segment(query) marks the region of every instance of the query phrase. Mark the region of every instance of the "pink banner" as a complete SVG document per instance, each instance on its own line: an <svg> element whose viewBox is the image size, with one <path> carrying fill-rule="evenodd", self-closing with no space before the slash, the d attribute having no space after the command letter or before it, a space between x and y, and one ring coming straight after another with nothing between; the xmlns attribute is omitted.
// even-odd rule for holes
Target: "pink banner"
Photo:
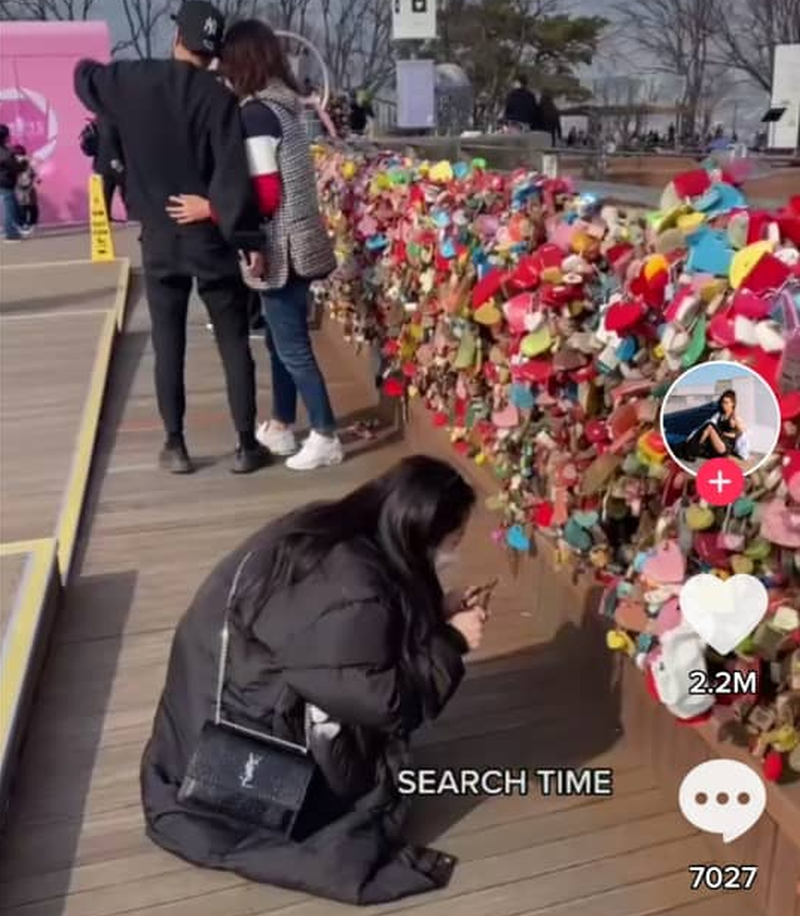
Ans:
<svg viewBox="0 0 800 916"><path fill-rule="evenodd" d="M88 220L88 178L91 172L91 162L80 150L79 135L89 116L73 92L73 69L78 60L87 57L102 61L109 60L110 39L106 22L14 22L0 24L0 123L9 124L13 142L22 144L33 158L41 180L38 190L42 224L57 224L81 222Z"/></svg>

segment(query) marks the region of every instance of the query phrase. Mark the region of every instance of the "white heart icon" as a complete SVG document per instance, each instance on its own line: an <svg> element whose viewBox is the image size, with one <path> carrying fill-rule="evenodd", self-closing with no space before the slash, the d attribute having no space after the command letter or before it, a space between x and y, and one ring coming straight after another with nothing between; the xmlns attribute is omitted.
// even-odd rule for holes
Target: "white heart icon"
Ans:
<svg viewBox="0 0 800 916"><path fill-rule="evenodd" d="M769 599L767 590L758 578L741 573L724 581L711 574L699 574L687 580L680 591L680 605L683 618L708 645L722 655L729 653L756 628L767 612Z"/></svg>

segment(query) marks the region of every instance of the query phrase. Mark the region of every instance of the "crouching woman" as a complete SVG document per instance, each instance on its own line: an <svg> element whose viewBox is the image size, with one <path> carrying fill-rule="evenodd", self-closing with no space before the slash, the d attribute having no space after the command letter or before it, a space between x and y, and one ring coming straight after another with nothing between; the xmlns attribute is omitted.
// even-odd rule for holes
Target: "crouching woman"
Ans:
<svg viewBox="0 0 800 916"><path fill-rule="evenodd" d="M464 673L463 655L480 644L486 615L480 606L469 610L442 595L436 564L456 547L475 502L474 491L449 464L416 455L336 502L310 505L265 526L220 563L203 584L175 633L165 686L142 762L142 792L148 835L160 846L198 865L231 870L251 879L352 903L378 903L440 887L448 882L454 862L440 852L407 844L400 831L405 807L397 788L397 773L406 764L409 735L423 723L436 717L454 693ZM182 790L205 724L214 718L218 682L227 721L308 748L315 768L316 793L291 835L231 817L229 811L188 803ZM220 678L220 634L226 620L228 637L224 678Z"/></svg>

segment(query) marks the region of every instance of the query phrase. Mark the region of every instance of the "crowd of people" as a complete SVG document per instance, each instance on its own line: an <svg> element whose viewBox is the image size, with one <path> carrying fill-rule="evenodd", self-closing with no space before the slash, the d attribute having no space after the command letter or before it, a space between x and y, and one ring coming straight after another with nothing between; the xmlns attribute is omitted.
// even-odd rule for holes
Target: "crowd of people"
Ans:
<svg viewBox="0 0 800 916"><path fill-rule="evenodd" d="M176 631L165 686L142 762L141 787L147 833L158 845L192 862L350 903L377 903L440 887L448 882L455 860L438 851L407 844L401 831L406 805L397 787L397 771L407 758L410 734L444 708L463 677L463 655L479 646L487 616L484 588L446 594L439 578L457 548L476 498L471 486L449 464L417 455L337 501L303 507L265 526L218 565L201 587ZM343 456L328 391L311 345L308 323L309 286L336 267L332 245L321 217L304 114L309 94L298 86L276 35L264 21L240 20L225 31L223 16L208 2L189 0L178 11L172 59L103 64L82 60L75 70L75 90L102 130L116 135L128 211L141 225L142 258L155 355L155 386L166 439L158 461L179 475L193 470L184 435L184 364L188 300L194 282L209 314L221 357L238 441L232 471L247 474L281 455L295 471L338 464ZM258 296L271 363L272 417L256 429L255 374L249 343L248 302ZM298 396L305 404L312 432L299 450L294 431ZM101 138L95 156L110 163Z"/></svg>

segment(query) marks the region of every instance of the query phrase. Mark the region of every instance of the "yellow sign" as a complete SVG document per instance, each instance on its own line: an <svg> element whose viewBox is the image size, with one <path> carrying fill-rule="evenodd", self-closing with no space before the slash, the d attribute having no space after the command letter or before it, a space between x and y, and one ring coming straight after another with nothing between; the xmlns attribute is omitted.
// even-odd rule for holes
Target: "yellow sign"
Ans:
<svg viewBox="0 0 800 916"><path fill-rule="evenodd" d="M103 190L103 181L100 175L94 174L90 177L89 186L90 220L91 240L91 261L96 262L106 262L115 260L115 254L108 212L107 214Z"/></svg>

